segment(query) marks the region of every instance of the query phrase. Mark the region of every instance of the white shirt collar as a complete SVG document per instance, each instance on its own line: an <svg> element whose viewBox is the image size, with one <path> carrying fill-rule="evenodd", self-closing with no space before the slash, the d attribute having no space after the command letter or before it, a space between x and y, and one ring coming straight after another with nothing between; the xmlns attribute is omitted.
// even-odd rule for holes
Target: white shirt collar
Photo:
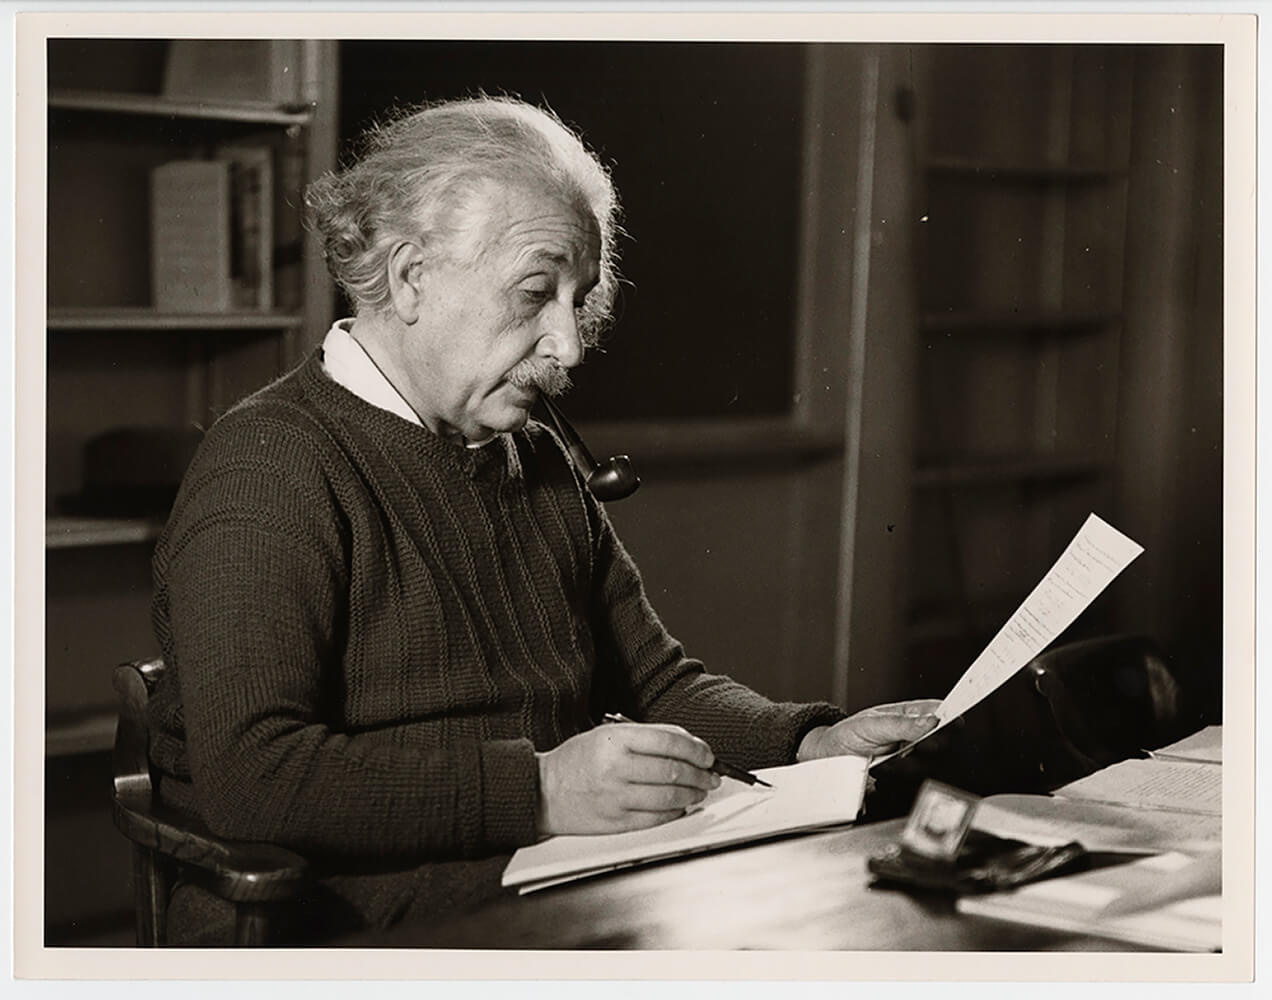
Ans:
<svg viewBox="0 0 1272 1000"><path fill-rule="evenodd" d="M332 325L322 344L324 371L336 382L368 403L392 413L414 424L422 426L420 418L351 334L352 319L340 319Z"/></svg>
<svg viewBox="0 0 1272 1000"><path fill-rule="evenodd" d="M335 321L325 337L322 346L322 366L327 375L340 385L370 404L390 412L418 426L424 426L418 415L357 341L351 336L352 317ZM480 448L496 439L498 434L479 442L466 442L467 448Z"/></svg>

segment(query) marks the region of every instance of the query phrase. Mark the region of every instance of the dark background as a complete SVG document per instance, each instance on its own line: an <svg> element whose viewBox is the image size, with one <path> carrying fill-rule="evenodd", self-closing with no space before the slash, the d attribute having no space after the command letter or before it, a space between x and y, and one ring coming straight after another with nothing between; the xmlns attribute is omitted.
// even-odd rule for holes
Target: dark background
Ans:
<svg viewBox="0 0 1272 1000"><path fill-rule="evenodd" d="M619 321L600 351L591 353L568 398L571 416L612 419L778 414L790 408L804 67L799 45L770 43L738 44L455 42L346 41L340 44L341 74L339 125L342 153L387 108L474 95L473 80L488 94L516 96L551 109L580 132L612 173L633 232L619 242L623 286L617 308Z"/></svg>

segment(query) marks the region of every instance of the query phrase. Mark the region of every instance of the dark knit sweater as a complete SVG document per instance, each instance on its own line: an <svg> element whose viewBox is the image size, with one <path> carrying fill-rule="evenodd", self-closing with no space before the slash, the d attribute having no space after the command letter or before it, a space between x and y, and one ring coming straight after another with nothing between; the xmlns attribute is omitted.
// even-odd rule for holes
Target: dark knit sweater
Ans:
<svg viewBox="0 0 1272 1000"><path fill-rule="evenodd" d="M439 863L459 886L472 874L463 859L489 859L478 866L487 882L502 865L491 858L534 841L538 785L535 755L590 727L604 710L622 711L642 720L676 722L705 739L722 756L754 768L790 762L804 731L843 716L830 705L776 704L685 656L648 604L636 568L554 437L537 422L479 449L465 449L358 398L325 376L318 351L297 370L238 405L211 428L187 474L154 558L154 626L170 671L152 700L153 756L167 801L197 813L220 835L285 844L318 859L320 871L394 870Z"/></svg>

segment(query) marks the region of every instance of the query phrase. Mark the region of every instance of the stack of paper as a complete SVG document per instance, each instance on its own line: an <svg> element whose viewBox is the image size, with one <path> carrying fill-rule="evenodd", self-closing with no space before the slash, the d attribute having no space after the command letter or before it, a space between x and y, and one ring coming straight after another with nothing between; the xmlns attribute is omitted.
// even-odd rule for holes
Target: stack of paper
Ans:
<svg viewBox="0 0 1272 1000"><path fill-rule="evenodd" d="M1152 758L1123 761L1059 788L1051 796L1010 794L990 796L979 803L973 827L1002 837L1049 845L1078 840L1090 850L1134 851L1207 850L1222 842L1222 726L1213 726L1153 754Z"/></svg>
<svg viewBox="0 0 1272 1000"><path fill-rule="evenodd" d="M692 854L755 840L851 822L857 818L865 794L867 759L845 756L755 771L756 775L773 785L771 790L726 779L710 793L699 808L678 819L653 828L611 835L554 837L515 852L501 879L505 886L517 886L522 893L626 867Z"/></svg>
<svg viewBox="0 0 1272 1000"><path fill-rule="evenodd" d="M987 797L978 804L973 823L974 828L1000 837L1046 846L1062 845L1076 840L1090 851L1108 851L1154 853L1171 850L1192 851L1209 849L1222 843L1222 817L1205 812L1195 813L1171 810L1152 810L1113 804L1026 794L1004 794Z"/></svg>
<svg viewBox="0 0 1272 1000"><path fill-rule="evenodd" d="M1048 879L1007 892L961 898L956 905L960 912L1109 938L1173 950L1212 951L1222 947L1222 901L1219 889L1220 860L1217 852L1195 859L1181 853L1169 853L1061 878ZM1176 883L1182 887L1179 892L1172 891Z"/></svg>
<svg viewBox="0 0 1272 1000"><path fill-rule="evenodd" d="M1035 925L1076 931L1166 948L1210 951L1221 947L1222 873L1222 727L1210 727L1145 759L1123 761L1058 789L1053 796L993 795L979 803L973 826L999 836L1048 846L1077 840L1092 852L1145 853L1148 857L1078 875L1048 880L1013 891L958 901L960 911Z"/></svg>

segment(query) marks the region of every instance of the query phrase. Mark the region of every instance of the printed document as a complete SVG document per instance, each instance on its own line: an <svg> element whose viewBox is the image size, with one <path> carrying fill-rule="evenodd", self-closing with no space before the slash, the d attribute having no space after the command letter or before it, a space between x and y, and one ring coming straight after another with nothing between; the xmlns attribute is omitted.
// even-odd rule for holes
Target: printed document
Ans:
<svg viewBox="0 0 1272 1000"><path fill-rule="evenodd" d="M1113 579L1143 551L1142 547L1092 513L1048 572L946 696L937 710L939 724L921 739L925 739L962 715L1008 680L1049 645L1104 590ZM896 755L888 754L872 759L872 767Z"/></svg>
<svg viewBox="0 0 1272 1000"><path fill-rule="evenodd" d="M1138 808L1214 815L1222 815L1222 768L1211 763L1152 759L1133 759L1114 764L1056 790L1054 794L1063 798L1119 804Z"/></svg>
<svg viewBox="0 0 1272 1000"><path fill-rule="evenodd" d="M1191 852L1214 849L1222 844L1222 818L1215 814L1157 810L1118 804L1027 794L1000 794L987 797L978 803L973 822L973 828L1001 837L1046 846L1058 846L1077 840L1089 851L1152 853L1169 850Z"/></svg>

